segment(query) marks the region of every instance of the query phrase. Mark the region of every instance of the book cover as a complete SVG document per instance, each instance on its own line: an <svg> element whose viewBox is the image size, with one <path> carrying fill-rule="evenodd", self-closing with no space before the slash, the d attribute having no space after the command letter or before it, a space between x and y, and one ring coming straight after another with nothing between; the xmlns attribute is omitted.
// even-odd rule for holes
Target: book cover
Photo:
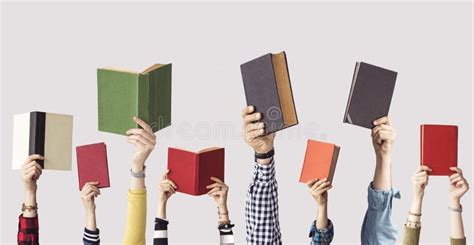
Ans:
<svg viewBox="0 0 474 245"><path fill-rule="evenodd" d="M122 135L126 135L126 131L131 128L140 128L133 120L132 117L137 116L149 124L155 132L171 125L171 84L172 64L156 64L141 72L137 72L114 68L100 68L97 70L98 88L98 124L99 131L108 132Z"/></svg>
<svg viewBox="0 0 474 245"><path fill-rule="evenodd" d="M77 146L76 149L76 153L78 173L79 185L79 190L82 190L82 187L88 182L99 182L98 188L103 188L110 187L110 181L108 167L107 152L105 143L99 143Z"/></svg>
<svg viewBox="0 0 474 245"><path fill-rule="evenodd" d="M245 93L247 105L253 105L257 112L261 112L262 116L261 121L265 123L265 135L272 133L285 128L293 126L298 124L298 120L292 91L286 55L285 51L277 54L267 54L245 63L241 65L241 71Z"/></svg>
<svg viewBox="0 0 474 245"><path fill-rule="evenodd" d="M32 112L14 115L13 124L13 136L12 169L20 169L26 158L30 155L35 154L40 154L46 158L38 162L43 169L60 170L71 170L72 146L72 139L73 117L69 115L41 112L35 111Z"/></svg>
<svg viewBox="0 0 474 245"><path fill-rule="evenodd" d="M308 140L304 161L299 181L302 183L306 183L315 179L322 179L327 178L330 183L332 183L339 153L340 147L333 144L314 140Z"/></svg>
<svg viewBox="0 0 474 245"><path fill-rule="evenodd" d="M347 123L371 129L373 128L373 121L377 119L388 115L397 77L397 72L362 62L357 62L355 68L353 79L344 117L344 123Z"/></svg>
<svg viewBox="0 0 474 245"><path fill-rule="evenodd" d="M454 125L427 125L420 125L420 159L421 165L425 165L431 168L433 170L428 174L433 175L443 175L448 176L454 173L448 168L453 167L457 167L458 159L457 160L458 150L458 127Z"/></svg>
<svg viewBox="0 0 474 245"><path fill-rule="evenodd" d="M224 148L219 148L217 147L205 149L195 153L187 150L169 147L168 150L168 168L170 171L167 177L172 180L178 187L177 191L183 193L197 196L205 194L208 192L207 186L214 182L209 177L216 177L224 181L224 170L225 152Z"/></svg>

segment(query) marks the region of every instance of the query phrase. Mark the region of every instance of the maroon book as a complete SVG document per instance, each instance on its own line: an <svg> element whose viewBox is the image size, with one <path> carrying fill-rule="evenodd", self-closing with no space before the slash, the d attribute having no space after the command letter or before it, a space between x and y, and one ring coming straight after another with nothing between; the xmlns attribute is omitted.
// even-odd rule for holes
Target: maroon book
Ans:
<svg viewBox="0 0 474 245"><path fill-rule="evenodd" d="M420 148L421 153L420 155L421 165L425 165L431 168L433 170L428 174L433 175L441 175L448 176L454 173L448 168L457 166L458 136L458 127L453 125L421 125L420 132Z"/></svg>
<svg viewBox="0 0 474 245"><path fill-rule="evenodd" d="M197 196L205 194L209 191L206 187L214 182L209 177L216 177L224 181L224 164L225 152L224 148L215 147L202 150L196 153L182 149L172 148L168 148L168 168L170 171L167 177L177 185L177 191L183 193Z"/></svg>
<svg viewBox="0 0 474 245"><path fill-rule="evenodd" d="M76 148L77 163L78 169L79 187L80 191L84 185L88 182L99 182L98 188L110 187L110 182L109 177L107 156L106 147L105 143L100 143L78 146Z"/></svg>

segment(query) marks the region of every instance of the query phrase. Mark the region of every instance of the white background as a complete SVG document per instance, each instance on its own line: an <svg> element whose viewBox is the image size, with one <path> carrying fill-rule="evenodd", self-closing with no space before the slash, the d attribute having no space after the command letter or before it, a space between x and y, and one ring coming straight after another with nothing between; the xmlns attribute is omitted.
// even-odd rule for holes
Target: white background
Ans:
<svg viewBox="0 0 474 245"><path fill-rule="evenodd" d="M411 196L410 176L419 163L419 125L423 123L459 124L459 161L468 179L472 180L472 8L470 3L258 3L82 3L10 3L2 4L1 163L1 243L15 243L19 210L23 199L23 190L19 172L11 170L11 135L13 114L35 110L74 114L74 146L102 141L107 143L112 188L103 190L97 203L98 222L103 242L120 243L124 229L129 170L132 148L123 137L97 131L96 67L113 65L140 70L154 63L173 62L173 126L158 133L158 145L148 162L148 215L147 240L152 243L153 220L156 213L156 185L166 166L168 145L197 149L215 145L226 147L226 181L230 187L229 205L236 241L245 242L244 212L245 194L251 176L252 152L238 134L241 126L239 113L245 104L239 64L269 52L286 50L300 125L281 132L276 139L276 156L280 198L280 220L285 244L307 244L309 227L315 216L316 207L305 186L297 182L308 137L339 144L341 148L334 184L335 188L330 193L330 217L335 224L335 244L358 244L361 224L366 207L366 188L373 174L374 158L368 130L342 123L355 61L364 61L398 71L398 78L390 114L399 135L393 155L393 184L402 191L402 199L394 201L394 221L399 230L400 243ZM76 167L74 163L72 172L45 171L40 181L38 194L41 244L80 244L85 217L79 196ZM216 207L209 198L177 194L170 200L168 210L170 243L218 243ZM427 189L423 212L422 243L447 244L449 237L449 218L447 208L447 177L433 177ZM463 199L466 236L472 238L472 209L471 192ZM215 133L223 128L231 128L233 135Z"/></svg>

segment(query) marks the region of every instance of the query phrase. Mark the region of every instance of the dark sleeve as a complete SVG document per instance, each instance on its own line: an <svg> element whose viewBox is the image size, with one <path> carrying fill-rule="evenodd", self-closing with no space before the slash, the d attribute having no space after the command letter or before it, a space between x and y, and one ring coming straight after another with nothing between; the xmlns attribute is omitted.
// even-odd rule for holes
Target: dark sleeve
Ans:
<svg viewBox="0 0 474 245"><path fill-rule="evenodd" d="M233 245L235 244L234 239L232 228L235 226L232 224L226 224L224 225L220 225L218 228L220 236L220 245Z"/></svg>
<svg viewBox="0 0 474 245"><path fill-rule="evenodd" d="M39 229L38 216L31 218L24 218L22 213L19 217L18 231L17 238L18 245L38 245L39 243Z"/></svg>
<svg viewBox="0 0 474 245"><path fill-rule="evenodd" d="M99 233L100 233L99 229L96 229L96 231L92 231L87 229L88 228L84 228L83 243L85 245L98 245L100 244L100 240Z"/></svg>
<svg viewBox="0 0 474 245"><path fill-rule="evenodd" d="M310 230L310 235L312 243L310 244L320 245L325 244L329 244L332 242L334 234L334 227L332 222L329 218L328 221L328 226L325 228L321 229L317 229L316 226L316 219L312 224Z"/></svg>
<svg viewBox="0 0 474 245"><path fill-rule="evenodd" d="M153 243L155 245L168 245L168 240L167 227L169 222L165 220L159 218L155 218L154 236Z"/></svg>

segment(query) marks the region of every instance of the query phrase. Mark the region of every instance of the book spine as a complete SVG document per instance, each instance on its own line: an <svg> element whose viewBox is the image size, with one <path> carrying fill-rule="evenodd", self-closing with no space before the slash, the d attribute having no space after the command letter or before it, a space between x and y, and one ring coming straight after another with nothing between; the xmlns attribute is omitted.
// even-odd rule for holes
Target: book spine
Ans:
<svg viewBox="0 0 474 245"><path fill-rule="evenodd" d="M424 127L422 124L420 127L420 165L423 165L424 159Z"/></svg>
<svg viewBox="0 0 474 245"><path fill-rule="evenodd" d="M38 155L44 156L45 148L45 127L46 113L42 112L30 112L30 124L29 147L29 155L36 154L40 154ZM37 160L38 164L44 169L44 160Z"/></svg>
<svg viewBox="0 0 474 245"><path fill-rule="evenodd" d="M137 106L138 106L137 110L138 114L137 116L141 119L148 123L150 123L149 118L149 75L147 74L139 74L137 84L138 82L137 97L138 101ZM149 126L153 127L153 124ZM138 124L137 127L139 127Z"/></svg>
<svg viewBox="0 0 474 245"><path fill-rule="evenodd" d="M195 161L196 167L194 175L195 173L194 194L195 195L200 195L201 193L199 192L200 188L200 182L199 184L200 174L200 155L201 154L197 153L195 155Z"/></svg>

